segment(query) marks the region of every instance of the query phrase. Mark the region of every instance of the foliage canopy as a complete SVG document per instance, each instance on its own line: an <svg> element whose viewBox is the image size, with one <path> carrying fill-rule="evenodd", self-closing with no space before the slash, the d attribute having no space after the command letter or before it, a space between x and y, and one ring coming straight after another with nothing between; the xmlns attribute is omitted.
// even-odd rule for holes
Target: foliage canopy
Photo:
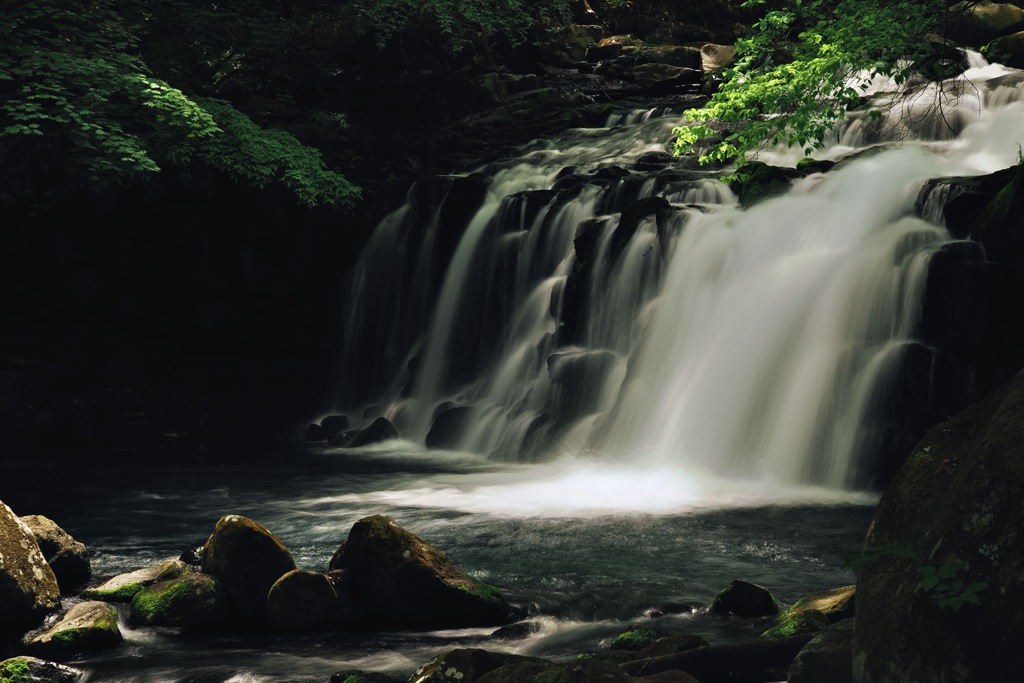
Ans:
<svg viewBox="0 0 1024 683"><path fill-rule="evenodd" d="M167 165L185 168L195 163L224 171L239 180L261 187L271 181L280 181L295 193L299 201L307 205L351 203L360 195L358 189L324 164L319 152L282 130L262 128L226 100L202 95L204 89L214 94L211 81L170 68L164 71L188 84L190 92L161 77L143 55L140 38L176 24L163 12L188 17L187 8L202 4L169 0L152 2L103 0L33 0L16 2L6 8L0 26L0 154L8 168L4 194L17 191L18 180L9 174L21 167L15 158L45 159L81 183L98 186L157 172ZM220 54L231 60L232 48L219 45ZM189 44L192 49L207 46L195 37ZM219 64L208 59L199 61L216 70ZM206 11L217 11L214 5L205 5ZM240 40L234 49L245 46Z"/></svg>
<svg viewBox="0 0 1024 683"><path fill-rule="evenodd" d="M868 85L876 76L890 77L899 85L907 84L915 68L929 68L931 77L952 76L945 46L926 37L942 25L949 6L945 0L774 0L753 27L752 36L737 41L738 57L723 75L724 81L705 107L684 112L685 124L675 129L677 154L708 145L700 161L744 160L749 153L768 143L802 147L807 154L821 146L827 133L844 118L847 110L863 103L859 87ZM767 0L744 0L743 7L766 9Z"/></svg>

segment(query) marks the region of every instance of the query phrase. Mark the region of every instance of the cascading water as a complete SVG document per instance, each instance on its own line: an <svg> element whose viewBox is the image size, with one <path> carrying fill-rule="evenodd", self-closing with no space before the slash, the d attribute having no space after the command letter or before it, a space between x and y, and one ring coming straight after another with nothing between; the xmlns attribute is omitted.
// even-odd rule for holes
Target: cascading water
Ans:
<svg viewBox="0 0 1024 683"><path fill-rule="evenodd" d="M627 463L654 471L684 471L742 480L848 488L867 483L872 475L862 456L875 445L879 407L904 349L914 334L929 255L948 238L935 203L914 211L923 183L931 177L987 173L1014 164L1024 132L1019 74L973 57L966 74L945 84L921 85L909 104L896 107L880 123L855 113L818 157L843 162L831 172L803 177L786 194L744 209L714 171L670 163L662 157L675 118L641 114L609 120L608 128L578 130L507 163L470 176L426 180L411 190L406 204L381 223L354 276L342 375L349 392L341 403L375 404L397 424L406 438L519 462L585 452L592 462ZM761 158L777 165L796 165L792 150L767 150ZM885 101L885 84L875 84L872 99Z"/></svg>

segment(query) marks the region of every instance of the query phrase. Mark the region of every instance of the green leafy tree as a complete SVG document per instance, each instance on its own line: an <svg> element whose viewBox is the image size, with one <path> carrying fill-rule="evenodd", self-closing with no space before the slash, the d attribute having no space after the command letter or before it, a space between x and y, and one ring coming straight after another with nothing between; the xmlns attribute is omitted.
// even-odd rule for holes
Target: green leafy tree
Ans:
<svg viewBox="0 0 1024 683"><path fill-rule="evenodd" d="M949 9L946 0L775 0L745 0L742 7L762 9L762 17L754 24L752 35L737 42L738 57L724 73L722 84L705 107L685 111L685 124L675 129L677 154L703 148L702 161L723 162L740 159L767 143L801 147L807 154L821 146L828 132L845 117L847 110L862 104L860 88L879 76L891 77L898 85L908 85L915 68L938 79L953 74L947 48L927 35L941 28Z"/></svg>
<svg viewBox="0 0 1024 683"><path fill-rule="evenodd" d="M120 182L160 171L167 166L205 165L226 172L238 180L259 186L275 180L292 189L303 204L348 204L360 196L357 188L324 164L318 151L306 146L288 132L262 128L226 100L202 96L203 78L166 69L173 76L192 83L190 92L161 77L142 55L139 36L159 30L150 24L175 25L172 16L159 16L160 2L100 0L25 0L8 5L0 21L0 159L3 163L3 199L32 190L31 183L62 175L75 184L95 186Z"/></svg>

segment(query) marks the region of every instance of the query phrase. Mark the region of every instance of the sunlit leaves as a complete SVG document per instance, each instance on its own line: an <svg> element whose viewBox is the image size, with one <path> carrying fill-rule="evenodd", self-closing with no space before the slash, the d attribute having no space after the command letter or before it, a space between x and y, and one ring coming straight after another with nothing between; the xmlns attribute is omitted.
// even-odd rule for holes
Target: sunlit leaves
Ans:
<svg viewBox="0 0 1024 683"><path fill-rule="evenodd" d="M907 60L929 55L934 49L924 36L936 25L947 4L936 0L787 0L776 4L755 24L752 36L737 41L738 54L735 63L723 73L724 82L705 107L684 112L684 124L676 129L676 154L702 150L701 161L721 162L745 158L767 143L801 147L807 154L820 147L829 131L844 119L847 110L860 104L860 94L852 84L863 85L878 75L892 77L897 84L905 83L912 73ZM764 0L747 0L745 7L764 5Z"/></svg>

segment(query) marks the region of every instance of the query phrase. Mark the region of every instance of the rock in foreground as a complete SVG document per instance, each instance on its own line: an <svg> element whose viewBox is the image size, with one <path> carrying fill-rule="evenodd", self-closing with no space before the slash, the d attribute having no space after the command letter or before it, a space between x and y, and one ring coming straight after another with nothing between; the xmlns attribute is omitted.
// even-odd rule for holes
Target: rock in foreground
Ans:
<svg viewBox="0 0 1024 683"><path fill-rule="evenodd" d="M0 681L7 683L75 683L83 678L83 672L73 668L33 657L20 656L0 662Z"/></svg>
<svg viewBox="0 0 1024 683"><path fill-rule="evenodd" d="M41 515L30 515L20 518L35 536L44 557L54 573L61 591L68 592L89 580L90 576L90 565L85 545L74 538L49 518Z"/></svg>
<svg viewBox="0 0 1024 683"><path fill-rule="evenodd" d="M1024 478L1024 376L1021 372L1000 391L953 418L931 428L880 500L865 542L868 561L860 575L856 599L856 635L854 645L854 680L864 683L900 683L914 681L974 683L1008 680L1024 670L1024 546L1024 509L1020 499ZM926 586L922 578L931 572L935 581Z"/></svg>
<svg viewBox="0 0 1024 683"><path fill-rule="evenodd" d="M26 645L29 651L43 658L60 661L65 661L75 655L90 651L117 647L123 640L118 624L114 607L107 603L98 601L90 601L74 605L53 627L34 637Z"/></svg>
<svg viewBox="0 0 1024 683"><path fill-rule="evenodd" d="M58 584L53 572L47 563L32 532L14 513L7 505L0 501L0 637L18 634L41 624L45 616L60 606Z"/></svg>
<svg viewBox="0 0 1024 683"><path fill-rule="evenodd" d="M365 611L368 620L378 627L432 629L507 624L513 617L513 611L497 589L472 578L447 558L441 551L404 529L389 517L378 515L359 520L353 527L346 542L338 549L331 561L331 570L347 569L351 596L357 605Z"/></svg>
<svg viewBox="0 0 1024 683"><path fill-rule="evenodd" d="M203 551L202 571L216 577L224 587L230 604L241 616L265 617L267 597L271 587L278 579L296 567L292 557L286 546L264 526L250 519L236 515L226 515L219 520Z"/></svg>

